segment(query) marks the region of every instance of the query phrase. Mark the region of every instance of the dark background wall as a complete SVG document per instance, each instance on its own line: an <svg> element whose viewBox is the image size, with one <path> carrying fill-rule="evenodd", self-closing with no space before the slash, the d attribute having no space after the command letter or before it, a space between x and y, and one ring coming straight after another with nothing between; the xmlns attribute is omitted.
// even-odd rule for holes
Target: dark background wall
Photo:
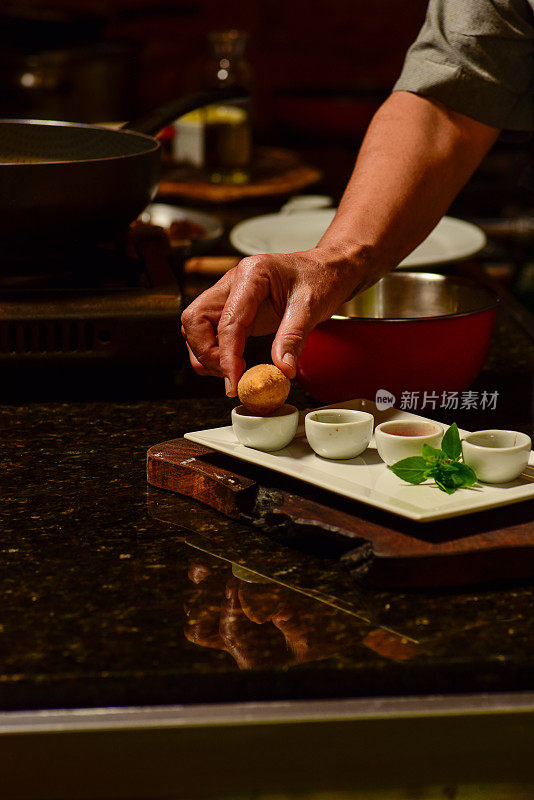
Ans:
<svg viewBox="0 0 534 800"><path fill-rule="evenodd" d="M324 189L339 195L346 181L364 131L375 109L389 92L401 68L406 49L414 39L424 19L427 0L6 0L0 10L0 25L6 8L91 14L99 17L99 36L107 41L126 39L136 48L114 91L118 97L116 117L125 119L200 86L205 80L203 68L208 57L207 32L220 28L238 28L249 32L248 60L252 68L256 142L298 149L305 159L323 169L327 177ZM532 152L532 144L519 147L499 146L478 173L475 189L467 196L463 193L458 213L490 216L502 212L512 214L527 201L516 190L518 177ZM4 27L0 27L0 67L9 50L20 46ZM105 85L111 94L111 80L91 78L86 81L88 93L93 95ZM7 104L8 93L4 84L0 98L0 114L14 116ZM82 107L61 118L82 119Z"/></svg>
<svg viewBox="0 0 534 800"><path fill-rule="evenodd" d="M304 90L333 93L383 93L389 89L400 69L406 48L417 32L424 17L427 0L246 0L107 0L18 0L17 6L60 9L98 14L105 21L104 34L109 37L126 37L140 43L138 99L142 110L200 84L200 64L207 54L206 35L212 29L235 27L249 31L248 58L254 70L259 129L268 130L273 124L275 99L280 92Z"/></svg>

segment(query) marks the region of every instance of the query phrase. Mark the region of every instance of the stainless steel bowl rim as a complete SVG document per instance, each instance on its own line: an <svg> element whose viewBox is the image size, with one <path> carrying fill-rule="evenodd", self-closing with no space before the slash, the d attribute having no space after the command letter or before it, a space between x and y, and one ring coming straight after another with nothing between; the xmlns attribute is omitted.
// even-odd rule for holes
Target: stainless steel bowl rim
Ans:
<svg viewBox="0 0 534 800"><path fill-rule="evenodd" d="M384 279L388 279L401 282L408 278L413 278L416 283L425 283L434 282L446 285L458 285L467 287L479 292L484 303L473 308L451 313L425 316L396 317L392 316L380 317L334 314L327 321L331 320L351 322L356 321L360 322L401 323L412 323L444 320L474 315L485 312L498 306L501 301L490 289L462 276L449 276L438 273L416 272L405 271L391 273L381 278L374 287Z"/></svg>

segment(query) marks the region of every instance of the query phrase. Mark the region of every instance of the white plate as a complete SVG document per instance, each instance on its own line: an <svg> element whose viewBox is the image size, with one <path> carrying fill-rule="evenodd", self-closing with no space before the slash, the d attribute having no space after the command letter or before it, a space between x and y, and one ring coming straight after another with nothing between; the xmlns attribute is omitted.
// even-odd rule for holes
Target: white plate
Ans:
<svg viewBox="0 0 534 800"><path fill-rule="evenodd" d="M310 249L316 245L334 217L335 209L322 209L313 211L299 212L288 214L268 214L248 219L235 226L230 234L230 241L235 248L246 255L252 255L262 253L287 253ZM446 215L423 242L406 258L401 262L400 267L420 267L460 260L472 256L486 245L485 233L475 225Z"/></svg>
<svg viewBox="0 0 534 800"><path fill-rule="evenodd" d="M419 485L407 484L391 472L377 454L373 438L368 449L359 457L344 461L330 461L317 456L310 448L305 437L298 434L289 446L275 453L265 453L240 445L234 435L231 426L186 433L186 438L241 460L271 469L349 498L421 522L449 518L534 498L534 455L530 455L529 466L519 478L512 482L500 485L480 484L470 489L460 489L450 496L431 483ZM372 401L358 399L330 406L366 410L374 415L376 423L389 419L412 419L428 421L428 418L395 409L379 412ZM463 436L468 431L459 431Z"/></svg>

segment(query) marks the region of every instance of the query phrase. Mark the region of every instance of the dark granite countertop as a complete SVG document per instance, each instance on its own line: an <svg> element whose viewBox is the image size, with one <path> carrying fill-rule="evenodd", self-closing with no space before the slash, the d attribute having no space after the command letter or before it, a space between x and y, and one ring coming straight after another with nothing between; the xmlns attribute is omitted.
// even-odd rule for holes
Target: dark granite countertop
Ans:
<svg viewBox="0 0 534 800"><path fill-rule="evenodd" d="M285 547L190 500L146 486L145 453L152 444L181 436L184 431L227 424L232 402L221 396L219 381L197 378L184 369L176 385L149 390L139 381L138 391L105 392L100 379L92 378L94 400L80 399L85 390L58 386L11 387L11 400L1 406L2 503L0 507L1 524L0 707L6 709L381 695L532 689L534 661L534 584L496 585L453 591L385 592L358 586L336 561ZM463 428L511 425L532 432L532 375L534 344L502 313L490 355L477 384L480 389L499 390L499 404L490 416L469 411L455 415ZM266 576L261 582L229 563L238 563ZM325 602L310 596L310 587L331 598ZM294 388L295 402L310 403Z"/></svg>

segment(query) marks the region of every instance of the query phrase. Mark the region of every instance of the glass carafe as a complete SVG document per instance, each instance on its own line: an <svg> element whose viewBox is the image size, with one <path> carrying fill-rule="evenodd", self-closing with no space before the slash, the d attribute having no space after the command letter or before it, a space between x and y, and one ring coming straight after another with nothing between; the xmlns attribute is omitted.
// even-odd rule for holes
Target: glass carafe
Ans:
<svg viewBox="0 0 534 800"><path fill-rule="evenodd" d="M250 102L233 104L226 102L212 105L204 110L205 135L204 146L204 165L210 180L215 183L241 184L250 180L251 144L251 111ZM250 89L251 79L251 70L245 58L245 52L248 36L246 32L235 30L212 31L208 36L212 56L206 66L206 88L226 87L234 85Z"/></svg>

